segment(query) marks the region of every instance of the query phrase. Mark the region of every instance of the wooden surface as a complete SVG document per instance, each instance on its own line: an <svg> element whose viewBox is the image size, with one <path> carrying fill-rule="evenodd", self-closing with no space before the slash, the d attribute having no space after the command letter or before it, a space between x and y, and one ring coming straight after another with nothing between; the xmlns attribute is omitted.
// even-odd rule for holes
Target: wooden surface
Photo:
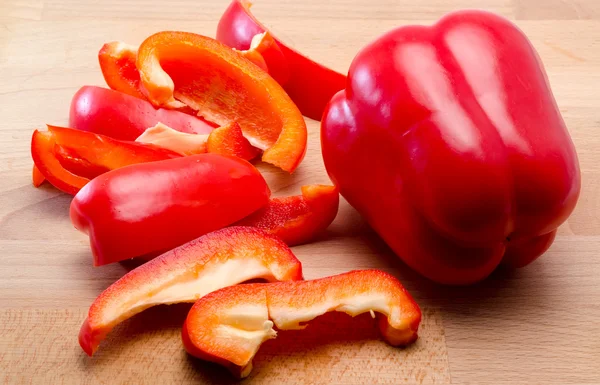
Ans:
<svg viewBox="0 0 600 385"><path fill-rule="evenodd" d="M246 383L297 384L437 383L442 384L572 384L600 383L600 0L309 0L257 0L253 12L283 38L312 57L343 72L359 48L383 32L406 23L429 23L450 10L466 7L488 8L512 19L529 35L544 61L556 98L572 135L580 157L584 188L577 208L546 255L522 271L496 271L486 282L470 288L443 288L426 281L401 264L352 209L343 201L338 218L321 241L293 249L304 265L306 278L315 278L358 268L380 268L397 274L425 311L418 343L405 350L393 349L380 340L369 318L325 317L304 332L282 332L277 340L267 342L256 357L254 373ZM47 186L37 190L31 186L29 141L33 129L49 123L66 125L70 98L84 84L104 85L95 55L103 42L120 39L136 45L146 36L160 30L188 30L212 36L227 1L153 1L1 0L0 11L0 383L226 383L233 382L225 370L186 356L178 334L188 306L160 307L137 316L114 331L93 359L86 357L77 344L78 329L92 300L106 287L126 272L126 266L118 264L93 269L86 237L73 229L68 218L69 197ZM293 177L262 166L275 194L297 193L302 184L328 182L320 156L317 122L309 121L310 140L306 159Z"/></svg>

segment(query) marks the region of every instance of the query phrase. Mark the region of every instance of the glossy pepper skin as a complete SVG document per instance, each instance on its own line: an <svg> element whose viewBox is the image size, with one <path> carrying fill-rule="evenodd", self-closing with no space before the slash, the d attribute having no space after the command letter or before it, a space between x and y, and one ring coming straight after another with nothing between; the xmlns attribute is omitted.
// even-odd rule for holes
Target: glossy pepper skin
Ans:
<svg viewBox="0 0 600 385"><path fill-rule="evenodd" d="M70 212L71 221L78 230L89 234L95 265L102 265L135 257L164 252L207 233L227 226L243 218L268 203L270 191L263 177L253 165L238 158L212 154L201 154L163 161L135 165L108 172L97 177L80 190L71 203Z"/></svg>
<svg viewBox="0 0 600 385"><path fill-rule="evenodd" d="M530 263L550 247L558 226L573 212L580 190L580 173L575 149L556 104L539 56L522 31L503 17L480 11L463 11L448 15L432 26L405 26L387 33L364 48L353 60L346 89L333 97L325 111L321 132L323 156L328 173L350 204L357 208L385 241L407 264L430 279L446 284L469 284L485 278L502 262L517 267Z"/></svg>
<svg viewBox="0 0 600 385"><path fill-rule="evenodd" d="M261 52L270 73L283 87L304 115L315 120L320 120L325 106L331 97L338 91L345 88L346 76L315 62L297 51L289 47L273 36L278 48L265 45L256 51ZM217 29L216 39L237 50L249 50L254 37L269 30L255 18L249 10L251 3L245 0L233 0L220 19Z"/></svg>

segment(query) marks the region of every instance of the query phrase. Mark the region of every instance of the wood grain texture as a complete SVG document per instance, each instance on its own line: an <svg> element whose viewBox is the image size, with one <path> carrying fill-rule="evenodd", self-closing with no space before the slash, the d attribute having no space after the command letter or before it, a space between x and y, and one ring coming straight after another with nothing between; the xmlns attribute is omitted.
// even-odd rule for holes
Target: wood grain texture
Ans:
<svg viewBox="0 0 600 385"><path fill-rule="evenodd" d="M419 343L405 350L392 349L380 340L369 317L323 316L303 332L282 332L279 338L265 344L256 358L254 374L244 383L289 384L363 384L367 383L462 384L600 384L600 91L600 1L594 0L339 0L333 1L257 0L253 12L283 38L313 58L344 72L358 49L378 35L403 23L430 23L448 11L460 8L484 8L512 18L527 34L542 56L558 103L575 142L581 162L583 189L579 204L546 255L524 270L495 272L487 281L470 288L445 288L426 281L403 265L345 201L336 220L319 242L293 248L304 264L306 278L316 278L358 268L379 268L397 275L425 310ZM32 130L48 123L66 125L70 98L82 84L104 85L95 54L105 41L122 40L135 44L154 31L174 29L213 35L219 17L228 1L149 1L3 0L0 4L0 252L0 384L199 383L234 383L223 369L186 356L178 334L189 305L154 308L129 320L112 333L92 360L78 346L77 333L89 305L99 293L130 268L122 263L93 269L87 238L73 229L68 218L69 197L47 186L37 189L31 187L29 143ZM308 121L310 134L307 158L292 177L267 166L260 166L276 195L297 193L301 184L329 182L320 157L318 122Z"/></svg>

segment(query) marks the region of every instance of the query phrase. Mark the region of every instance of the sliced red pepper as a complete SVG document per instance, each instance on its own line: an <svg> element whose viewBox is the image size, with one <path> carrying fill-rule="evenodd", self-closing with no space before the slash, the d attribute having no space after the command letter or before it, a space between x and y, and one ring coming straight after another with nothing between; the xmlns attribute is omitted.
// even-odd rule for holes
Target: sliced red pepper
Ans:
<svg viewBox="0 0 600 385"><path fill-rule="evenodd" d="M122 42L114 41L103 45L98 55L99 62L103 76L107 84L110 88L127 94L145 100L145 96L140 89L140 75L135 65L137 53L137 47Z"/></svg>
<svg viewBox="0 0 600 385"><path fill-rule="evenodd" d="M265 180L257 169L245 160L216 154L201 154L160 161L138 164L114 170L96 177L77 194L71 203L70 212L71 221L77 229L89 235L95 265L101 265L150 254L155 255L181 245L202 235L231 225L267 204L270 196L270 191Z"/></svg>
<svg viewBox="0 0 600 385"><path fill-rule="evenodd" d="M43 175L34 163L32 170L32 182L34 186L34 187L38 187L42 185L46 180Z"/></svg>
<svg viewBox="0 0 600 385"><path fill-rule="evenodd" d="M240 55L216 40L196 34L181 32L159 32L146 39L139 48L136 62L146 95L155 106L174 108L184 104L195 110L203 117L222 126L235 122L239 124L245 136L253 146L264 151L262 160L291 172L298 166L305 154L307 137L306 125L300 112L286 93L272 77Z"/></svg>
<svg viewBox="0 0 600 385"><path fill-rule="evenodd" d="M95 176L103 172L134 164L181 157L177 153L149 145L132 142L119 141L105 136L68 128L48 126L48 131L44 132L35 130L32 137L31 152L35 165L41 174L53 185L62 191L74 195Z"/></svg>
<svg viewBox="0 0 600 385"><path fill-rule="evenodd" d="M241 54L258 65L270 74L280 85L284 85L290 78L290 70L283 52L272 35L268 30L264 32L256 35L252 39L249 49L240 51Z"/></svg>
<svg viewBox="0 0 600 385"><path fill-rule="evenodd" d="M344 88L346 83L346 77L341 74L315 62L284 44L277 37L273 38L283 54L284 60L273 49L262 53L270 73L279 81L303 114L312 119L320 120L322 116L325 106L336 92ZM249 50L255 36L268 31L269 30L250 13L251 2L243 0L233 0L219 21L216 37L220 41L237 50ZM288 73L287 80L279 73Z"/></svg>
<svg viewBox="0 0 600 385"><path fill-rule="evenodd" d="M306 322L330 311L341 311L353 316L368 312L375 316L374 312L378 313L378 324L384 339L393 346L408 345L416 340L421 314L419 307L397 279L386 273L376 270L362 270L310 281L281 282L232 286L214 292L198 300L191 309L185 322L182 333L183 343L188 353L196 357L224 365L239 377L247 377L252 369L252 360L263 342L276 337L275 325L280 330L304 329Z"/></svg>
<svg viewBox="0 0 600 385"><path fill-rule="evenodd" d="M71 103L69 125L76 129L109 136L116 139L133 141L143 133L147 128L155 125L160 122L178 131L190 133L207 134L211 132L216 125L182 112L160 108L156 109L147 101L124 93L104 88L92 86L83 86L74 96Z"/></svg>
<svg viewBox="0 0 600 385"><path fill-rule="evenodd" d="M302 186L302 195L296 196L273 198L268 205L240 221L237 225L258 227L281 238L284 242L291 246L306 243L311 241L328 227L337 215L339 203L339 193L337 187L321 185Z"/></svg>
<svg viewBox="0 0 600 385"><path fill-rule="evenodd" d="M241 128L238 123L234 122L215 129L208 135L207 142L207 148L208 152L224 155L229 155L238 157L242 159L249 160L253 159L258 155L259 151L251 145L249 141L244 137Z"/></svg>
<svg viewBox="0 0 600 385"><path fill-rule="evenodd" d="M302 280L302 271L301 264L288 247L278 239L260 230L247 227L231 227L208 234L174 249L131 271L106 289L93 303L79 333L79 342L83 350L90 356L96 351L100 343L116 325L137 314L155 305L191 302L215 290L253 279L264 279L268 281Z"/></svg>

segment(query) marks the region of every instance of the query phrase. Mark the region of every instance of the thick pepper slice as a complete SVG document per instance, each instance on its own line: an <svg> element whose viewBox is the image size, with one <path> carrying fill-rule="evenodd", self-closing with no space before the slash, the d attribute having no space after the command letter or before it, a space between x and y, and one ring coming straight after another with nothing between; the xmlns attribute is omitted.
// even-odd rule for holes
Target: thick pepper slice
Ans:
<svg viewBox="0 0 600 385"><path fill-rule="evenodd" d="M209 134L216 126L197 117L181 112L162 108L156 109L146 100L109 89L92 86L84 86L73 97L70 108L69 124L72 128L104 135L117 139L134 141L148 128L154 126L160 122L178 131L199 134Z"/></svg>
<svg viewBox="0 0 600 385"><path fill-rule="evenodd" d="M116 325L137 314L155 305L191 302L215 290L253 279L264 279L268 281L302 280L302 271L301 264L287 246L277 238L257 229L246 227L231 227L210 233L176 248L131 271L106 289L93 303L79 333L79 342L83 350L90 356L96 351L100 343Z"/></svg>
<svg viewBox="0 0 600 385"><path fill-rule="evenodd" d="M251 226L260 228L279 237L290 246L306 243L311 241L328 227L337 215L339 203L339 193L337 187L321 185L302 186L302 195L286 197L274 198L264 207L237 223L242 226Z"/></svg>
<svg viewBox="0 0 600 385"><path fill-rule="evenodd" d="M253 147L243 135L241 129L237 123L233 122L224 126L216 128L208 135L190 134L177 131L161 123L146 130L141 136L136 139L137 142L153 144L174 151L183 155L191 155L209 152L224 155L235 156L249 161L258 155L258 150Z"/></svg>
<svg viewBox="0 0 600 385"><path fill-rule="evenodd" d="M404 262L430 279L446 284L468 284L484 279L503 261L512 266L524 266L545 252L552 242L557 228L572 212L579 196L581 181L577 154L554 98L539 56L526 36L511 22L497 15L480 11L462 11L450 14L432 26L404 26L387 33L361 50L352 63L346 89L333 97L324 114L321 134L324 163L330 176L348 202L355 207Z"/></svg>
<svg viewBox="0 0 600 385"><path fill-rule="evenodd" d="M306 125L299 110L278 83L265 72L238 53L216 40L204 36L183 32L160 32L149 37L141 45L138 51L136 66L140 72L142 86L147 97L156 107L176 108L186 104L207 120L222 126L236 121L252 145L264 151L262 160L291 172L298 166L305 154L307 137Z"/></svg>
<svg viewBox="0 0 600 385"><path fill-rule="evenodd" d="M191 309L185 322L182 333L183 343L188 353L196 357L224 365L235 375L244 378L252 371L252 360L263 342L276 337L275 325L280 330L304 329L305 323L327 312L338 311L354 316L367 312L378 313L378 323L384 339L391 345L400 346L410 344L416 340L421 314L419 307L397 279L386 273L376 270L362 270L310 281L285 282L231 286L214 292L198 300Z"/></svg>
<svg viewBox="0 0 600 385"><path fill-rule="evenodd" d="M32 137L31 152L35 165L33 177L35 184L40 182L40 177L36 172L36 170L53 185L62 191L74 195L94 177L104 172L134 164L176 158L181 156L172 151L155 146L132 142L120 141L105 136L68 128L48 126L48 131L43 132L35 130Z"/></svg>
<svg viewBox="0 0 600 385"><path fill-rule="evenodd" d="M99 52L98 57L101 70L104 78L107 84L111 89L116 90L141 99L146 99L140 88L140 76L136 66L137 47L122 42L116 41L104 44Z"/></svg>
<svg viewBox="0 0 600 385"><path fill-rule="evenodd" d="M275 46L270 44L267 37L267 41L263 42L263 46L256 50L262 54L270 74L281 84L305 116L320 121L325 106L334 94L345 87L346 77L341 74L311 60L283 43L279 39L272 37L276 42ZM233 0L219 21L216 37L220 41L235 49L242 50L249 50L255 37L266 32L271 33L250 12L251 2L244 0Z"/></svg>
<svg viewBox="0 0 600 385"><path fill-rule="evenodd" d="M135 257L164 252L207 233L228 226L245 217L268 203L270 191L263 177L253 165L238 158L212 154L201 154L162 161L133 165L100 175L87 184L73 199L70 209L71 220L75 227L81 231L89 234L95 265L102 265Z"/></svg>

